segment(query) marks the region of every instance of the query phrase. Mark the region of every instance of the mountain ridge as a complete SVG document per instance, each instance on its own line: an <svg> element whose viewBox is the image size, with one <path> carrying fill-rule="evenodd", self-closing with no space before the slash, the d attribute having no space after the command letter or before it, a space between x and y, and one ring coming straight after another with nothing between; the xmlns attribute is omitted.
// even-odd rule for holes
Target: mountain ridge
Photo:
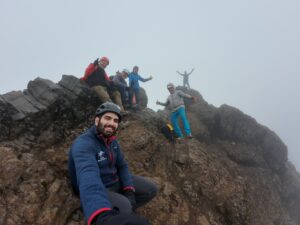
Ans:
<svg viewBox="0 0 300 225"><path fill-rule="evenodd" d="M300 176L287 157L287 147L275 133L238 109L225 104L219 107L208 104L197 90L188 90L189 94L197 97L197 103L186 102L187 113L195 139L174 144L168 142L159 129L166 120L168 114L167 110L154 111L147 108L147 95L143 89L142 93L143 111L139 113L132 113L124 119L129 123L120 127L119 140L133 173L146 176L154 180L159 188L158 196L147 206L137 211L147 217L155 225L171 225L198 224L202 225L225 224L241 224L250 225L268 224L293 225L300 224ZM100 102L94 92L72 75L63 75L62 79L56 84L49 80L40 78L30 81L25 92L14 91L0 96L0 154L1 162L0 203L3 207L0 211L0 224L58 224L67 225L84 224L78 198L72 195L66 166L68 150L72 141L92 124L94 111Z"/></svg>

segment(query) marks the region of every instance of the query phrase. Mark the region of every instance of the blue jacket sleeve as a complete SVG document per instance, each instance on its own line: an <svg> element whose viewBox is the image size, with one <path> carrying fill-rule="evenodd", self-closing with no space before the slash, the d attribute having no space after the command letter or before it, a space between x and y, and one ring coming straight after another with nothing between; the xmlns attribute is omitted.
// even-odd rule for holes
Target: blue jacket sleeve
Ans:
<svg viewBox="0 0 300 225"><path fill-rule="evenodd" d="M133 181L132 179L132 175L129 169L128 165L126 161L123 153L118 144L117 144L118 146L117 150L118 149L116 162L116 166L122 187L124 189L134 189Z"/></svg>
<svg viewBox="0 0 300 225"><path fill-rule="evenodd" d="M96 154L90 140L83 140L80 138L75 141L72 147L71 158L72 156L74 161L76 172L76 176L80 194L80 199L82 206L85 218L90 222L96 215L103 211L108 210L112 208L111 204L108 198L106 189L100 177L100 172L96 158Z"/></svg>
<svg viewBox="0 0 300 225"><path fill-rule="evenodd" d="M138 76L138 80L143 81L141 82L145 82L145 79L139 75Z"/></svg>

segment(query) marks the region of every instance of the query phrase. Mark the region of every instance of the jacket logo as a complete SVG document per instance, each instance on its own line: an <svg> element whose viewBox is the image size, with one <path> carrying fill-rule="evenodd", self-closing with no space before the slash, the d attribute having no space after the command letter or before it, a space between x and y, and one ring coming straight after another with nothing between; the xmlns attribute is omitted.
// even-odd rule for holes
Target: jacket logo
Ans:
<svg viewBox="0 0 300 225"><path fill-rule="evenodd" d="M98 154L98 160L96 161L101 162L103 161L108 159L103 155L105 154L101 149Z"/></svg>

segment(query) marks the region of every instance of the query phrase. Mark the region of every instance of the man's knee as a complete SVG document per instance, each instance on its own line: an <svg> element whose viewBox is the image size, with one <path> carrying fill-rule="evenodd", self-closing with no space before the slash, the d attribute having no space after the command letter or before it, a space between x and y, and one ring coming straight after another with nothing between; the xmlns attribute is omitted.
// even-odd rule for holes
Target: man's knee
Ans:
<svg viewBox="0 0 300 225"><path fill-rule="evenodd" d="M102 102L111 101L111 100L106 88L102 86L98 85L100 86L95 86L92 88L96 93L100 99L101 101Z"/></svg>
<svg viewBox="0 0 300 225"><path fill-rule="evenodd" d="M128 198L121 194L114 192L109 191L108 194L109 199L113 207L114 208L115 208L119 211L124 214L128 214L132 213L132 206Z"/></svg>
<svg viewBox="0 0 300 225"><path fill-rule="evenodd" d="M158 190L157 187L154 182L151 181L143 177L139 176L134 176L133 178L135 189L136 187L136 196L140 196L139 197L147 202L149 201L156 196Z"/></svg>
<svg viewBox="0 0 300 225"><path fill-rule="evenodd" d="M149 188L147 192L145 194L147 195L145 196L148 200L149 201L154 198L157 194L158 190L156 185L153 183L152 184L154 185L149 186Z"/></svg>

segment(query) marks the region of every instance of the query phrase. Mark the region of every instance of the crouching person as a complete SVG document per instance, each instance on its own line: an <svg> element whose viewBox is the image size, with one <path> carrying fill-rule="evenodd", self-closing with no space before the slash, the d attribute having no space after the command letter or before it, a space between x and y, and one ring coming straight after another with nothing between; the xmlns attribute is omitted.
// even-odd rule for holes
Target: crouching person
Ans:
<svg viewBox="0 0 300 225"><path fill-rule="evenodd" d="M130 171L127 163L115 136L118 126L122 118L120 108L115 103L107 102L99 106L96 112L95 119L95 124L85 133L79 136L74 142L70 151L68 164L72 187L75 194L79 195L84 215L88 225L151 225L146 219L136 215L133 210L147 203L156 195L157 189L154 183L140 176L133 176Z"/></svg>

